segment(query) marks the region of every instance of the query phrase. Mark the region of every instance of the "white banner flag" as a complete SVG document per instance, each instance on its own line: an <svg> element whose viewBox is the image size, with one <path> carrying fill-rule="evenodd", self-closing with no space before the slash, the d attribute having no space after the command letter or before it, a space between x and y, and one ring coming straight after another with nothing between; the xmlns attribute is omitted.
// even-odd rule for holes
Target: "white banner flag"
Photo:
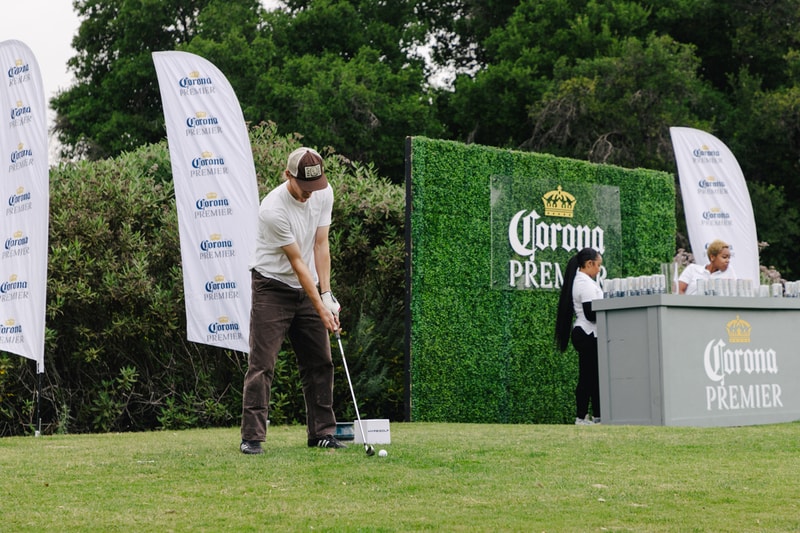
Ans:
<svg viewBox="0 0 800 533"><path fill-rule="evenodd" d="M714 239L720 239L731 245L731 264L739 278L750 279L755 285L759 284L759 261L757 232L750 197L743 174L734 156L725 144L711 134L696 129L671 126L670 131L675 155L690 242L695 261L702 266L708 263L706 248Z"/></svg>
<svg viewBox="0 0 800 533"><path fill-rule="evenodd" d="M247 129L239 103L230 84L220 70L203 58L188 52L153 52L163 105L177 205L187 318L187 338L192 341L249 353L250 274L248 266L256 238L259 200L255 170Z"/></svg>
<svg viewBox="0 0 800 533"><path fill-rule="evenodd" d="M18 40L8 40L0 43L0 65L5 78L0 89L0 103L3 107L3 119L0 125L0 146L4 163L1 170L0 197L4 202L1 228L3 246L0 258L0 349L37 361L37 373L44 373L44 351L49 213L49 177L47 123L47 112L41 74L36 58L28 46Z"/></svg>

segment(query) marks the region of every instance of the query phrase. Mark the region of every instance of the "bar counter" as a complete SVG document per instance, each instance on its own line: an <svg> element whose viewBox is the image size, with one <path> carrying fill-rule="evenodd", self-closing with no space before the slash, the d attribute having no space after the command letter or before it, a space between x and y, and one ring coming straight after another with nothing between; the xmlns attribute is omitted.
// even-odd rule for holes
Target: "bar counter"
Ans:
<svg viewBox="0 0 800 533"><path fill-rule="evenodd" d="M597 313L600 390L603 423L616 424L686 426L731 426L776 423L800 420L800 298L784 298L697 296L659 294L595 300L591 303Z"/></svg>

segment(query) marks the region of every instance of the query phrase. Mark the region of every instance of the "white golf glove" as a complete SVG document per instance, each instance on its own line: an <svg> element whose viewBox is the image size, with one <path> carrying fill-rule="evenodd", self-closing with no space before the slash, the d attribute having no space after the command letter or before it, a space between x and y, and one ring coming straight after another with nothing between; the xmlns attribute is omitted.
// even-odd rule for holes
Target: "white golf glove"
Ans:
<svg viewBox="0 0 800 533"><path fill-rule="evenodd" d="M323 293L322 292L321 296L323 303L328 310L338 319L341 308L340 304L331 291L327 291Z"/></svg>

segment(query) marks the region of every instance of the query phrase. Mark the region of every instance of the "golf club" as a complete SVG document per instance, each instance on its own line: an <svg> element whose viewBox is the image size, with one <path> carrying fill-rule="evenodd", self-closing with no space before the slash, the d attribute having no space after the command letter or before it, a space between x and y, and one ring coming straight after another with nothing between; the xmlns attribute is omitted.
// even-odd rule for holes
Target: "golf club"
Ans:
<svg viewBox="0 0 800 533"><path fill-rule="evenodd" d="M346 374L352 397L362 439L365 447L365 451L368 456L373 456L375 452L373 447L369 445L366 439L357 404L355 395L342 344L340 335L338 330L336 330L335 334L339 347L343 362L343 364Z"/></svg>

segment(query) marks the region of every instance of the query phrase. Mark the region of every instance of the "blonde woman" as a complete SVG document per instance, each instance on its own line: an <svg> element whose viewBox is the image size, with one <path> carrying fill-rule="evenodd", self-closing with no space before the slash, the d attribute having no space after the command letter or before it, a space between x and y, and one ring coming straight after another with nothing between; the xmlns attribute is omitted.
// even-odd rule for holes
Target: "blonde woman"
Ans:
<svg viewBox="0 0 800 533"><path fill-rule="evenodd" d="M718 239L711 242L708 246L706 251L710 263L703 266L696 264L689 264L680 275L678 284L679 294L697 295L697 281L701 279L709 281L716 279L736 279L737 277L730 263L731 259L730 244Z"/></svg>

